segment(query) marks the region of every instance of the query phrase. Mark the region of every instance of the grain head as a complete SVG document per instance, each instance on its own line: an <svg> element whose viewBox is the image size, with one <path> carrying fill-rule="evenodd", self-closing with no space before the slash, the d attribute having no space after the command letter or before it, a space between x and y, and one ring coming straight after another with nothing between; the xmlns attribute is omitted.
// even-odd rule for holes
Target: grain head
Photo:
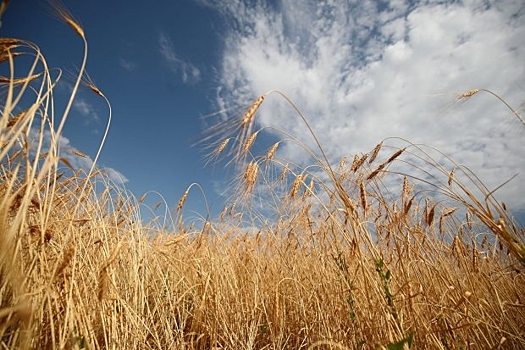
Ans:
<svg viewBox="0 0 525 350"><path fill-rule="evenodd" d="M62 20L72 28L81 38L85 39L85 34L83 28L70 12L63 4L60 0L49 0L57 17Z"/></svg>
<svg viewBox="0 0 525 350"><path fill-rule="evenodd" d="M245 170L244 177L244 195L249 195L253 190L257 181L257 179L259 171L259 166L257 162L255 161L251 161L247 166Z"/></svg>

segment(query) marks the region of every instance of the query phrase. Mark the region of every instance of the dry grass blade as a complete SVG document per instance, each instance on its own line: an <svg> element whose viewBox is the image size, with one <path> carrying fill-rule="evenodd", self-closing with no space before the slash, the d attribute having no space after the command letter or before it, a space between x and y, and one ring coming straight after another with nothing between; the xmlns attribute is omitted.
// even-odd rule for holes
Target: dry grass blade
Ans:
<svg viewBox="0 0 525 350"><path fill-rule="evenodd" d="M521 126L525 127L525 121L520 113L509 105L507 101L497 94L489 90L484 89L480 89L480 90L493 96L496 98L509 109L516 119L520 122Z"/></svg>

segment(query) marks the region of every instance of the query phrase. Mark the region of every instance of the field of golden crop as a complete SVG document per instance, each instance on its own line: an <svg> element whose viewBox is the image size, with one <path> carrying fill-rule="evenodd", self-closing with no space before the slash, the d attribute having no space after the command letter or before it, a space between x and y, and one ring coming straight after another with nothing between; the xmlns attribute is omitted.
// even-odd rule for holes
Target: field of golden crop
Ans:
<svg viewBox="0 0 525 350"><path fill-rule="evenodd" d="M185 201L196 185L191 185L178 203L178 224L168 229L140 220L141 201L110 181L96 165L97 155L92 169L76 170L57 144L77 90L85 86L107 102L111 121L110 103L84 72L86 59L82 62L66 109L59 119L51 109L56 80L37 46L19 38L0 38L0 64L8 71L21 56L32 57L35 63L25 76L0 76L0 349L464 349L525 349L525 231L512 220L511 209L495 198L471 172L433 148L393 139L383 140L372 151L333 162L327 158L320 143L315 151L283 133L313 158L308 168L278 158L279 141L259 155L250 153L260 131L256 129L257 110L270 93L288 100L279 90L262 95L238 119L225 122L207 137L210 161L225 158L240 172L236 184L237 195L218 218L207 219L200 227L186 227L182 218ZM85 41L84 29L65 11L61 12L63 20ZM476 89L458 96L459 100L483 93L502 99L489 90ZM269 203L263 214L254 203L260 199ZM521 116L508 106L510 114L523 124ZM297 108L297 119L310 125ZM422 182L434 190L418 191ZM434 174L429 179L420 177L421 171ZM401 159L405 167L393 171ZM80 151L73 156L86 157Z"/></svg>

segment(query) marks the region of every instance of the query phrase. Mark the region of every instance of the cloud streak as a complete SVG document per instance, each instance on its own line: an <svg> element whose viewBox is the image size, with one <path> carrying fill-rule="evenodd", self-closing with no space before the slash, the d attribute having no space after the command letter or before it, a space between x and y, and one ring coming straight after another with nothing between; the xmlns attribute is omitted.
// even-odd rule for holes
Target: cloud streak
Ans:
<svg viewBox="0 0 525 350"><path fill-rule="evenodd" d="M170 69L175 75L180 76L181 80L185 83L195 83L201 80L201 73L199 69L191 63L185 60L180 58L175 52L172 41L166 33L160 31L159 36L159 51L161 55L165 61L168 65Z"/></svg>
<svg viewBox="0 0 525 350"><path fill-rule="evenodd" d="M73 104L74 109L84 117L84 121L86 125L91 123L93 120L96 124L100 122L100 118L97 112L95 107L83 98L77 96Z"/></svg>
<svg viewBox="0 0 525 350"><path fill-rule="evenodd" d="M119 65L125 70L130 72L134 71L137 67L137 63L133 61L122 58L120 58L119 61Z"/></svg>
<svg viewBox="0 0 525 350"><path fill-rule="evenodd" d="M285 93L302 109L331 159L335 162L343 156L368 151L386 137L400 137L437 148L471 169L491 189L525 168L525 157L522 152L523 128L507 109L490 94L479 94L462 103L453 103L461 92L476 88L485 88L498 93L514 107L523 103L523 84L525 76L525 5L520 1L484 2L474 1L436 3L424 1L359 2L303 1L300 6L291 0L270 6L260 1L250 7L237 1L212 2L200 0L200 4L217 9L230 25L225 37L220 72L221 87L216 95L219 108L241 102L248 104L256 97L271 89L277 89ZM316 148L306 128L299 123L291 108L272 96L261 107L258 118L259 126L271 126L290 132L311 147ZM499 196L517 209L525 210L525 198L521 189L524 173L498 191ZM296 149L283 147L280 156L307 161Z"/></svg>

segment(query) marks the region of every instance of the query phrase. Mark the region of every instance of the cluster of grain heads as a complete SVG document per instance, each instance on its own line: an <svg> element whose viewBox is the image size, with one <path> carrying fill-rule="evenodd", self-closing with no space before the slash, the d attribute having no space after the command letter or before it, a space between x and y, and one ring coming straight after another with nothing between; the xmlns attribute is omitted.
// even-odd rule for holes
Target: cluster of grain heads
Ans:
<svg viewBox="0 0 525 350"><path fill-rule="evenodd" d="M357 155L355 155L350 169L350 172L354 173L358 171L363 165L366 161L370 155L367 153L360 157ZM374 160L370 160L371 163Z"/></svg>
<svg viewBox="0 0 525 350"><path fill-rule="evenodd" d="M14 72L15 60L23 54L34 61L25 76L0 77L3 92L1 101L0 144L1 179L0 202L0 339L3 348L63 348L68 337L68 326L76 323L75 318L82 317L77 307L72 308L71 300L78 297L71 287L82 288L83 284L75 280L78 276L79 251L85 242L78 243L79 239L72 239L75 233L87 234L88 241L92 236L87 229L94 218L100 218L101 213L92 213L97 203L91 203L96 170L83 178L79 169L73 169L67 157L71 156L88 157L80 151L73 150L60 156L58 148L62 130L82 75L82 67L65 111L61 118L54 118L53 90L60 76L54 81L44 57L36 45L19 39L0 38L0 64L9 65L8 71ZM62 7L57 7L57 14L84 39L84 32L76 20ZM67 176L63 165L70 169ZM56 120L61 120L59 125L54 124ZM2 12L7 2L3 1Z"/></svg>
<svg viewBox="0 0 525 350"><path fill-rule="evenodd" d="M367 176L366 180L371 180L377 175L382 172L385 167L392 162L398 157L405 151L405 147L401 149L397 150L388 160L382 163L374 170ZM370 162L372 162L374 158L376 157L372 156Z"/></svg>
<svg viewBox="0 0 525 350"><path fill-rule="evenodd" d="M263 102L266 97L266 94L261 96L256 100L252 104L247 111L243 116L239 125L240 131L238 138L239 143L239 147L237 151L235 159L238 161L244 161L249 154L250 149L254 142L259 132L260 131L253 131L256 121L255 117L256 113L260 106Z"/></svg>

